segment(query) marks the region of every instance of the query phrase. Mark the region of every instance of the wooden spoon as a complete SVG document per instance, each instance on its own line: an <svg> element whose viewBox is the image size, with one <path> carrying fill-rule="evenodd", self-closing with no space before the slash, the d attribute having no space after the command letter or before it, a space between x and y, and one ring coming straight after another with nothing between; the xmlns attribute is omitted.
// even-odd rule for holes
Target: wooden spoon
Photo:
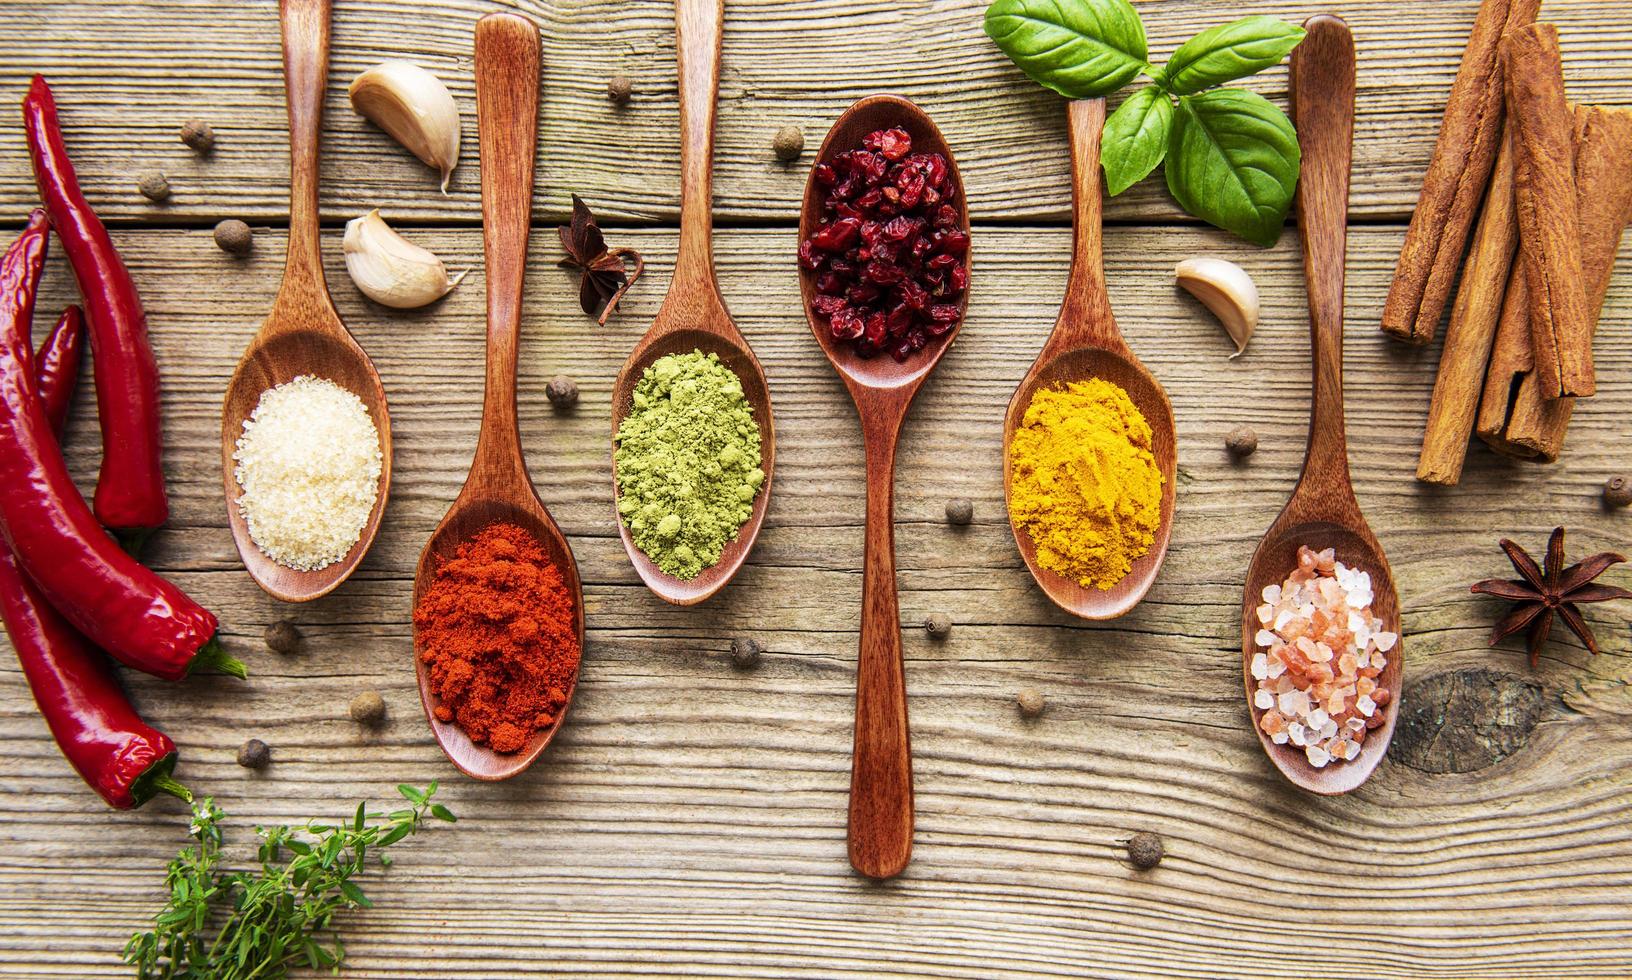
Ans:
<svg viewBox="0 0 1632 980"><path fill-rule="evenodd" d="M330 0L282 0L280 7L291 148L290 223L284 279L271 311L243 356L228 387L222 414L222 463L229 522L240 556L253 579L270 595L288 602L310 601L331 592L354 571L374 541L389 492L392 454L390 419L384 391L374 365L343 324L327 291L321 258L318 204L319 138L328 65ZM263 391L305 374L327 379L356 395L368 410L380 438L381 474L374 506L355 544L342 559L317 571L299 571L276 563L254 544L236 501L240 493L233 456L245 420L255 410Z"/></svg>
<svg viewBox="0 0 1632 980"><path fill-rule="evenodd" d="M1259 545L1247 573L1242 612L1243 673L1250 715L1267 755L1291 782L1312 792L1338 795L1365 782L1386 753L1398 716L1403 642L1390 649L1379 684L1392 692L1383 726L1368 733L1359 758L1314 769L1302 751L1291 745L1275 745L1257 724L1261 713L1251 705L1255 683L1249 670L1260 626L1255 611L1265 586L1278 585L1297 567L1297 547L1334 548L1339 561L1370 574L1374 596L1373 611L1393 633L1399 631L1399 603L1386 557L1363 517L1353 491L1347 462L1341 373L1347 211L1355 88L1355 51L1347 24L1339 18L1323 14L1305 21L1306 37L1293 54L1291 68L1293 115L1303 153L1302 172L1297 191L1297 213L1309 300L1313 357L1313 395L1307 452L1302 474L1292 496Z"/></svg>
<svg viewBox="0 0 1632 980"><path fill-rule="evenodd" d="M530 531L559 570L572 594L574 629L582 650L584 629L581 582L570 546L536 494L521 451L517 414L516 379L522 295L531 212L541 65L541 43L536 24L514 13L493 13L478 20L475 33L475 67L487 299L487 358L482 422L470 472L462 490L422 551L415 576L414 603L417 608L436 568L463 543L494 522L512 523ZM426 666L416 654L415 664L423 706L436 740L457 768L478 780L496 781L516 776L534 762L559 730L568 708L564 705L549 728L536 732L520 752L501 754L474 743L457 725L438 721ZM566 692L569 704L577 676Z"/></svg>
<svg viewBox="0 0 1632 980"><path fill-rule="evenodd" d="M897 876L910 861L914 820L912 773L893 539L893 483L896 449L901 427L914 395L957 336L967 304L967 288L959 302L959 325L903 363L885 355L861 359L849 345L835 340L827 323L810 312L815 289L813 273L801 270L801 288L807 319L819 345L848 388L860 416L866 465L867 490L864 570L849 820L849 858L854 869L875 879ZM964 190L954 157L937 127L921 109L904 98L880 95L859 100L834 123L816 160L829 163L836 154L859 147L864 136L879 129L900 128L912 136L913 152L939 152L947 161L951 181ZM801 211L800 242L814 233L822 221L822 192L812 170ZM969 228L966 194L959 193L960 228Z"/></svg>
<svg viewBox="0 0 1632 980"><path fill-rule="evenodd" d="M1030 533L1011 525L1020 553L1044 594L1063 610L1085 619L1106 620L1125 614L1144 597L1158 573L1169 543L1175 495L1176 439L1171 405L1164 389L1123 340L1112 311L1104 279L1100 158L1100 139L1105 117L1104 99L1073 101L1068 110L1073 187L1074 227L1073 256L1064 300L1055 326L1032 367L1016 389L1006 412L1003 449L1005 499L1011 499L1013 475L1011 443L1037 390L1095 378L1107 380L1124 389L1152 429L1152 451L1163 478L1159 523L1148 551L1133 562L1128 573L1108 591L1088 587L1039 565Z"/></svg>
<svg viewBox="0 0 1632 980"><path fill-rule="evenodd" d="M714 354L738 376L760 430L764 481L749 517L716 563L691 580L682 580L665 572L638 548L614 505L614 518L633 567L651 591L665 601L679 605L694 605L714 595L736 575L754 545L768 506L775 460L775 432L769 393L763 369L732 320L718 288L712 252L712 161L723 25L723 0L676 0L676 22L679 77L682 200L679 248L670 289L651 327L631 353L613 387L613 437L632 406L632 394L644 371L660 357L697 351ZM618 494L614 461L614 500Z"/></svg>

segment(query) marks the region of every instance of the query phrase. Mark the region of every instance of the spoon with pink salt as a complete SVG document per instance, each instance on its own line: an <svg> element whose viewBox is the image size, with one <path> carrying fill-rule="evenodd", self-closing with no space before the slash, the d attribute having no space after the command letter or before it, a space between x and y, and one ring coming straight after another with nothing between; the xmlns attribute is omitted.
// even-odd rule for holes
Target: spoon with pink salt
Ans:
<svg viewBox="0 0 1632 980"><path fill-rule="evenodd" d="M1342 341L1346 246L1346 222L1354 113L1355 55L1352 37L1344 20L1322 14L1305 21L1306 37L1293 54L1291 65L1292 114L1304 156L1296 203L1310 311L1313 370L1313 393L1308 446L1302 474L1292 496L1259 545L1247 574L1242 612L1243 675L1252 723L1271 762L1294 784L1318 794L1343 794L1363 784L1385 755L1398 717L1399 697L1388 698L1379 727L1365 729L1358 756L1315 764L1320 756L1266 731L1266 715L1279 714L1279 702L1267 710L1254 704L1260 678L1254 676L1254 659L1265 647L1258 642L1260 631L1281 621L1275 592L1300 564L1300 547L1332 553L1317 564L1341 563L1370 577L1371 612L1394 637L1399 633L1399 605L1387 559L1359 509L1348 470L1342 390ZM1399 692L1403 654L1397 643L1385 652L1386 666L1373 683L1393 693ZM1309 639L1339 641L1349 624L1346 618ZM1263 623L1258 610L1268 604L1272 621ZM1359 691L1341 701L1344 708L1358 700ZM1333 653L1329 663L1339 663L1342 654ZM1273 717L1267 727L1280 728Z"/></svg>

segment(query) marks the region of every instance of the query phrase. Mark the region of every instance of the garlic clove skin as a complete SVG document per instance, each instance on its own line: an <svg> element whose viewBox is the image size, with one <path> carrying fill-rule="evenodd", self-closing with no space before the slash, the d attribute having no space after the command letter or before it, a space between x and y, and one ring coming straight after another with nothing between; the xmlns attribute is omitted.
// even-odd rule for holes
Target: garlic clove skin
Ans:
<svg viewBox="0 0 1632 980"><path fill-rule="evenodd" d="M1203 257L1183 260L1176 268L1177 284L1193 295L1219 319L1237 348L1231 360L1243 353L1257 325L1260 307L1258 290L1250 275L1237 265L1224 259Z"/></svg>
<svg viewBox="0 0 1632 980"><path fill-rule="evenodd" d="M452 95L437 76L415 64L404 61L388 61L360 73L350 84L348 92L354 110L384 130L422 161L441 172L441 190L446 194L450 177L458 162L460 143L460 115Z"/></svg>
<svg viewBox="0 0 1632 980"><path fill-rule="evenodd" d="M381 218L377 208L365 215L349 221L346 226L343 247L347 270L358 289L375 302L397 309L411 309L424 306L446 295L465 277L466 271L450 279L442 262L434 254L402 237Z"/></svg>

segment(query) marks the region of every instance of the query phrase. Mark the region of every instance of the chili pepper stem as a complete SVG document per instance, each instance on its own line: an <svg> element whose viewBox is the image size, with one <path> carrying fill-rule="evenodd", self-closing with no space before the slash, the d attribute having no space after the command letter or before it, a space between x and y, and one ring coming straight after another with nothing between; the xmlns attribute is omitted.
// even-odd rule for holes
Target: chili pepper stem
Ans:
<svg viewBox="0 0 1632 980"><path fill-rule="evenodd" d="M112 530L112 534L123 550L132 557L139 559L146 542L155 529L151 528L126 528Z"/></svg>
<svg viewBox="0 0 1632 980"><path fill-rule="evenodd" d="M167 775L157 775L151 780L150 785L154 790L161 791L189 803L193 802L194 797L190 790L183 784L171 776Z"/></svg>
<svg viewBox="0 0 1632 980"><path fill-rule="evenodd" d="M203 670L232 675L240 679L247 679L247 669L244 663L228 654L217 637L212 637L197 653L188 666L188 674Z"/></svg>

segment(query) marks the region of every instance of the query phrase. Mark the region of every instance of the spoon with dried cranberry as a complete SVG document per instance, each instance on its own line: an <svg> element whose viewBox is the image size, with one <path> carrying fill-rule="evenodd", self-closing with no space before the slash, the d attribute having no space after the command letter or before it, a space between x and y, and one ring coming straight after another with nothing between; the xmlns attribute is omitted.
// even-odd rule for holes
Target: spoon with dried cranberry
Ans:
<svg viewBox="0 0 1632 980"><path fill-rule="evenodd" d="M702 602L723 588L743 565L763 522L771 490L775 451L775 435L768 387L762 367L732 320L718 288L712 252L712 162L724 12L722 0L676 0L676 41L679 76L681 164L681 215L678 253L669 291L650 329L630 354L613 387L613 438L632 406L634 388L647 368L662 356L698 351L715 354L739 379L761 431L761 467L766 477L749 517L715 564L688 581L665 572L636 546L628 528L614 509L614 517L631 564L649 589L661 599L680 606Z"/></svg>
<svg viewBox="0 0 1632 980"><path fill-rule="evenodd" d="M1108 590L1089 587L1039 565L1031 535L1022 528L1012 529L1019 551L1042 591L1060 608L1084 619L1111 619L1130 611L1150 589L1165 556L1172 523L1176 466L1176 440L1171 406L1164 389L1123 340L1111 308L1104 277L1102 211L1100 184L1100 139L1105 117L1104 99L1073 101L1069 106L1068 124L1072 166L1074 221L1073 255L1064 300L1055 326L1028 374L1021 381L1007 408L1004 435L1004 481L1006 498L1012 481L1011 441L1037 391L1095 378L1107 380L1124 390L1152 429L1152 452L1163 477L1159 523L1148 551L1134 561L1126 575Z"/></svg>
<svg viewBox="0 0 1632 980"><path fill-rule="evenodd" d="M849 818L849 857L856 870L883 879L900 873L910 859L914 821L911 765L893 542L893 474L898 436L912 398L959 331L967 303L968 213L956 164L937 127L918 107L901 97L875 96L860 100L842 115L829 132L807 184L800 222L801 290L811 329L855 401L860 416L866 461L867 491L863 598Z"/></svg>

